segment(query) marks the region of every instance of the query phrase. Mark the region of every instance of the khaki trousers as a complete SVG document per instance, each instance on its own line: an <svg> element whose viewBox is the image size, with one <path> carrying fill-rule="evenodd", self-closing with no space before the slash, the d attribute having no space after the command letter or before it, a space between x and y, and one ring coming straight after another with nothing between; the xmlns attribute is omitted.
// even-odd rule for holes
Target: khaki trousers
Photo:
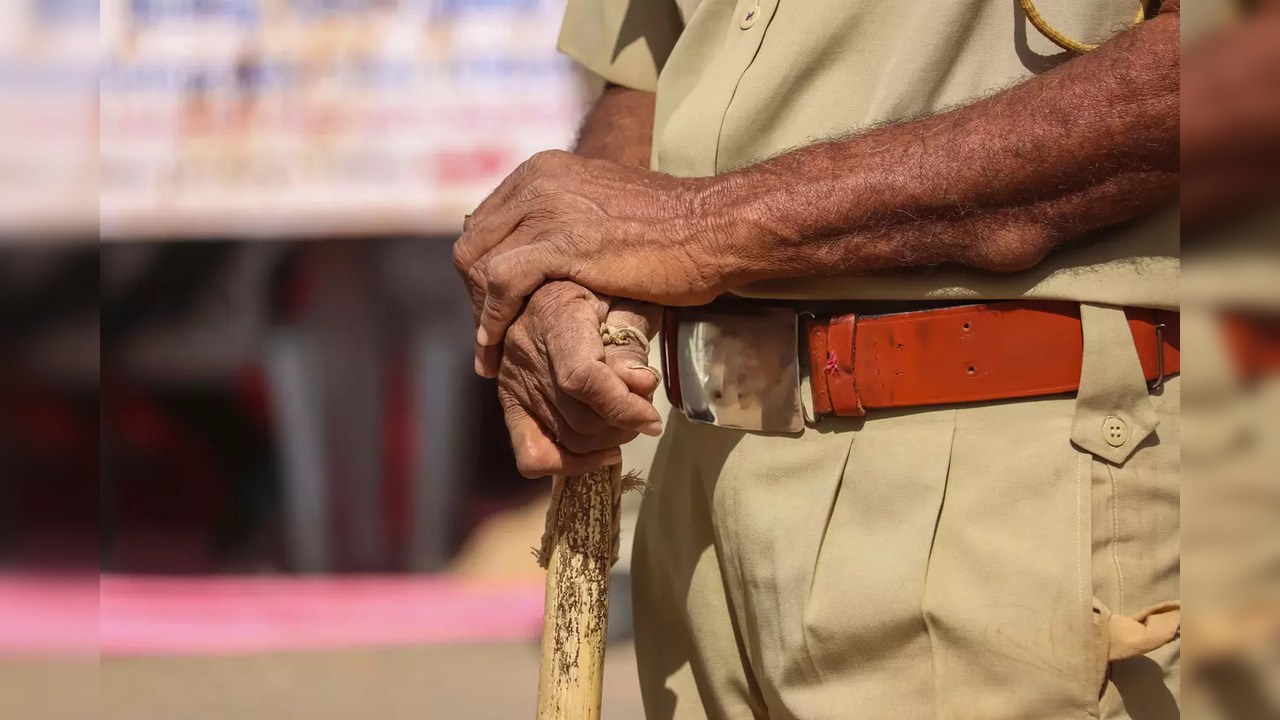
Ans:
<svg viewBox="0 0 1280 720"><path fill-rule="evenodd" d="M1178 717L1178 640L1171 640L1143 655L1107 663L1104 622L1100 639L1094 598L1119 617L1179 596L1179 380L1171 377L1160 394L1148 395L1121 309L1084 305L1085 360L1080 393L1019 401L873 412L863 419L823 419L797 436L773 436L693 424L673 413L655 458L639 518L633 556L636 645L648 718L769 718L773 720L1127 718L1161 720ZM1129 436L1120 448L1103 441L1118 417Z"/></svg>

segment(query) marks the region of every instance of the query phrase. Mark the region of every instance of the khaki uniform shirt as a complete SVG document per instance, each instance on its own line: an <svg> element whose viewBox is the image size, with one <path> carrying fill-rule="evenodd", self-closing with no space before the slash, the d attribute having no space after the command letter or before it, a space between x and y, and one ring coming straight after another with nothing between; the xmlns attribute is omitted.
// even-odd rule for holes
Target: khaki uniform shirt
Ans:
<svg viewBox="0 0 1280 720"><path fill-rule="evenodd" d="M1067 56L1028 24L1015 3L1008 0L811 0L789 3L774 0L570 0L558 46L595 73L614 83L658 93L652 168L678 176L708 176L743 167L794 148L966 104L1045 71ZM761 282L737 289L738 294L762 297L841 299L1038 298L1171 308L1177 305L1179 238L1177 207L1068 244L1032 270L1011 275L952 268L897 270L850 277ZM1037 0L1039 12L1058 29L1078 41L1100 42L1129 25L1138 4L1113 0Z"/></svg>

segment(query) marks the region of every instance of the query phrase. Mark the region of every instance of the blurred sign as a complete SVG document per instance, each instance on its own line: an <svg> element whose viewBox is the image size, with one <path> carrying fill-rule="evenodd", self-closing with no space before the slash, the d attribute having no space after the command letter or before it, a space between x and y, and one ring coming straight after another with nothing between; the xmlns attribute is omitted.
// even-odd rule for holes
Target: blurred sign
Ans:
<svg viewBox="0 0 1280 720"><path fill-rule="evenodd" d="M0 3L0 240L22 239L23 234L75 233L91 236L97 223L99 137L97 132L99 31L96 0L7 0Z"/></svg>
<svg viewBox="0 0 1280 720"><path fill-rule="evenodd" d="M98 0L27 0L38 22L62 28L100 21L99 154L100 227L105 239L175 235L264 236L458 231L462 218L519 162L540 149L567 146L582 110L582 93L570 63L554 50L564 0L100 0L100 17L85 8Z"/></svg>

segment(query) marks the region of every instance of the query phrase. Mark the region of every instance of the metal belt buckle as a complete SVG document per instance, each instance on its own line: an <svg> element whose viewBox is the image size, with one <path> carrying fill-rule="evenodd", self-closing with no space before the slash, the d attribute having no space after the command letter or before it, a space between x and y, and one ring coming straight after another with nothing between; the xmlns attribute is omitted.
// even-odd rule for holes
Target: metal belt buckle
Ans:
<svg viewBox="0 0 1280 720"><path fill-rule="evenodd" d="M681 409L690 421L755 431L787 433L802 431L804 422L801 405L798 351L798 318L795 311L783 308L743 308L732 313L700 308L679 311L675 346Z"/></svg>

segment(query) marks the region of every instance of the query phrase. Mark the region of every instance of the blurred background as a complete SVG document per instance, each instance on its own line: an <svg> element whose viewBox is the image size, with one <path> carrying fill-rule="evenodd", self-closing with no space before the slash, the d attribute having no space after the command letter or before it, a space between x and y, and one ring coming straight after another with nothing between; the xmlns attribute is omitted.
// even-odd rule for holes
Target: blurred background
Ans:
<svg viewBox="0 0 1280 720"><path fill-rule="evenodd" d="M462 218L520 161L542 149L569 147L594 87L554 50L563 0L10 0L0 8L0 530L0 716L133 719L222 718L503 718L533 714L544 578L530 551L541 535L550 486L516 474L493 386L473 375L470 306L450 260ZM613 718L641 718L630 640L626 561L616 572L605 711Z"/></svg>

